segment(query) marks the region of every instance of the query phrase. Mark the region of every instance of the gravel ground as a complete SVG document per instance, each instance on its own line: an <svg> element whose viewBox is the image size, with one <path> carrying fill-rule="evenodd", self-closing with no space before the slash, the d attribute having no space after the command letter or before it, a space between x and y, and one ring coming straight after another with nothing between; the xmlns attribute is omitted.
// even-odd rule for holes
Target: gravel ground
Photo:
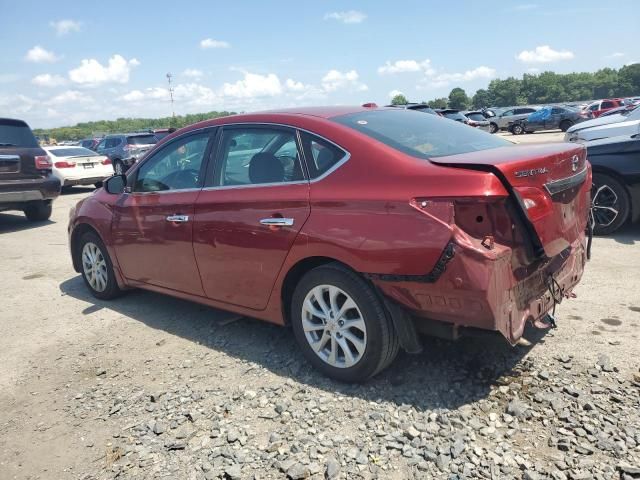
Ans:
<svg viewBox="0 0 640 480"><path fill-rule="evenodd" d="M640 479L640 380L638 349L640 330L640 226L630 227L612 237L595 239L592 259L575 298L559 306L557 330L528 332L532 346L512 348L496 338L467 339L456 343L427 339L425 353L415 356L401 355L392 367L365 385L345 385L330 381L309 368L296 348L292 331L150 292L134 291L113 302L98 302L88 295L79 275L72 270L66 243L67 209L90 190L78 189L55 202L52 222L35 227L18 214L0 214L1 273L0 342L0 479L86 479L141 478L190 479L301 478L592 479Z"/></svg>

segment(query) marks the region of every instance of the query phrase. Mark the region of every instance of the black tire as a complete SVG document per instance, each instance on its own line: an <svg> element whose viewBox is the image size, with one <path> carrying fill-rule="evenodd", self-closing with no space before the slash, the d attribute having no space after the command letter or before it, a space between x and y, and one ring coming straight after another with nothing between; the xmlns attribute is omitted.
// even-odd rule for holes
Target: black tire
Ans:
<svg viewBox="0 0 640 480"><path fill-rule="evenodd" d="M114 173L116 175L121 175L125 173L126 172L126 168L123 162L119 160L115 160L113 163Z"/></svg>
<svg viewBox="0 0 640 480"><path fill-rule="evenodd" d="M511 126L511 133L514 135L520 135L524 133L525 131L522 125L518 123L517 123Z"/></svg>
<svg viewBox="0 0 640 480"><path fill-rule="evenodd" d="M626 223L629 217L630 209L630 197L625 187L619 180L612 176L603 173L595 172L593 176L592 199L592 207L593 229L595 235L607 235L613 233ZM618 213L613 218L612 211L602 207L614 208Z"/></svg>
<svg viewBox="0 0 640 480"><path fill-rule="evenodd" d="M573 122L569 120L564 120L560 123L559 128L560 128L562 132L566 132L573 124Z"/></svg>
<svg viewBox="0 0 640 480"><path fill-rule="evenodd" d="M109 300L117 297L122 294L122 290L118 287L112 263L107 250L104 244L97 234L93 232L86 232L81 237L77 245L77 249L74 253L78 259L83 279L87 287L93 296L102 300ZM106 287L102 290L98 290L92 286L87 276L83 261L83 248L90 242L98 248L106 264Z"/></svg>
<svg viewBox="0 0 640 480"><path fill-rule="evenodd" d="M490 130L489 130L491 134L493 134L497 133L499 129L497 124L492 122L490 124Z"/></svg>
<svg viewBox="0 0 640 480"><path fill-rule="evenodd" d="M49 219L52 213L52 203L49 201L38 201L36 202L32 202L27 205L24 210L24 214L29 221L36 222L40 222L45 221Z"/></svg>
<svg viewBox="0 0 640 480"><path fill-rule="evenodd" d="M399 351L399 341L391 320L378 293L358 274L338 264L328 264L309 271L299 282L292 297L291 308L291 322L296 339L306 359L316 368L329 377L342 382L364 382L390 365ZM303 327L303 304L308 294L316 287L322 285L336 286L351 297L361 314L366 328L366 343L362 355L353 366L347 367L332 366L315 353L306 337Z"/></svg>

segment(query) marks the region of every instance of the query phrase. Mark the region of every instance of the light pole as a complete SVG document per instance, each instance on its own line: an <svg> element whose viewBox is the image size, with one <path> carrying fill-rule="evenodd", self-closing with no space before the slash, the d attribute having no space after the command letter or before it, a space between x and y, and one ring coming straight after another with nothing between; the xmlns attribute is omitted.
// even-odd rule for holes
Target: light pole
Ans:
<svg viewBox="0 0 640 480"><path fill-rule="evenodd" d="M169 91L171 104L172 114L171 126L173 126L173 124L175 120L174 99L173 95L174 91L173 87L172 86L172 74L167 72L166 76L169 86Z"/></svg>

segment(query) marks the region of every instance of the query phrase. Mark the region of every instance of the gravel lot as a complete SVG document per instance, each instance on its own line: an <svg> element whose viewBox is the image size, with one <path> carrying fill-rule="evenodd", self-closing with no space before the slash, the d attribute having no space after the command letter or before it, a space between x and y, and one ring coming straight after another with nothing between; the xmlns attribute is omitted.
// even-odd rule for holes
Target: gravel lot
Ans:
<svg viewBox="0 0 640 480"><path fill-rule="evenodd" d="M91 190L79 188L55 201L52 222L35 226L18 214L0 213L1 273L0 344L0 479L57 479L166 478L177 479L303 478L596 479L640 478L640 380L638 348L640 337L640 226L630 227L612 237L595 239L592 258L575 298L558 307L558 329L526 333L533 346L512 348L495 338L468 339L455 343L427 339L425 353L417 356L401 355L390 369L363 386L344 385L326 379L307 366L295 346L292 331L157 294L136 290L112 302L98 302L88 294L79 275L72 270L67 248L66 225L69 207ZM553 140L547 134L521 135L523 139Z"/></svg>

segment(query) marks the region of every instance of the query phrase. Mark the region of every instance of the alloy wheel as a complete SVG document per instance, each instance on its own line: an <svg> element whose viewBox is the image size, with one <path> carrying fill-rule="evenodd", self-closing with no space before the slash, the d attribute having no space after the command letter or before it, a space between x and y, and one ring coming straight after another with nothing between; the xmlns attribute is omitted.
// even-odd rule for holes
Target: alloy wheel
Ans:
<svg viewBox="0 0 640 480"><path fill-rule="evenodd" d="M591 218L592 226L597 225L601 227L606 227L610 225L615 221L619 214L619 205L618 196L616 193L609 185L604 184L599 186L594 185L594 192L592 197L591 212Z"/></svg>
<svg viewBox="0 0 640 480"><path fill-rule="evenodd" d="M123 166L121 162L117 161L114 165L114 170L116 175L121 175L124 173L123 168Z"/></svg>
<svg viewBox="0 0 640 480"><path fill-rule="evenodd" d="M106 289L108 280L107 265L104 255L98 246L91 242L87 242L84 246L82 252L82 264L85 277L91 288L98 292L102 292Z"/></svg>
<svg viewBox="0 0 640 480"><path fill-rule="evenodd" d="M336 286L323 284L316 286L306 295L302 307L302 326L306 340L312 349L325 363L338 368L349 368L358 363L364 355L367 343L367 331L365 321L359 308L349 294Z"/></svg>

